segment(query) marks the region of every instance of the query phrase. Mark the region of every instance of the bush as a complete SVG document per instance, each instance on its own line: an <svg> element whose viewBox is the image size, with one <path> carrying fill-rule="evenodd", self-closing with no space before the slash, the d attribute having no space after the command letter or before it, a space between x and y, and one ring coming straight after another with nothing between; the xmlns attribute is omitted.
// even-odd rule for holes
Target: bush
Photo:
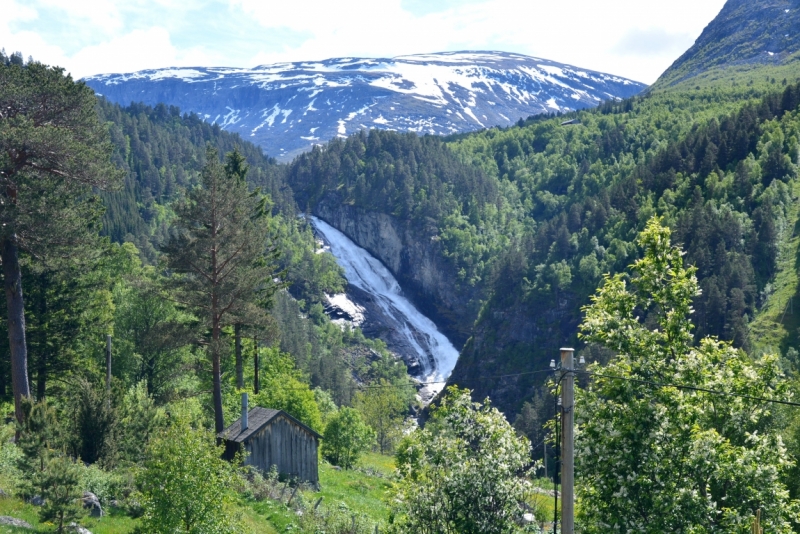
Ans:
<svg viewBox="0 0 800 534"><path fill-rule="evenodd" d="M523 516L521 505L525 500L527 482L522 477L530 461L530 447L527 439L518 437L503 415L486 401L482 404L472 402L469 391L450 387L424 429L415 431L401 442L396 456L400 480L396 488L392 518L394 532L457 532L463 534L507 534L521 530L516 524Z"/></svg>
<svg viewBox="0 0 800 534"><path fill-rule="evenodd" d="M344 407L330 420L327 426L322 444L322 453L325 459L334 464L346 469L352 468L358 460L359 456L375 442L375 433L362 419L361 414L355 409Z"/></svg>
<svg viewBox="0 0 800 534"><path fill-rule="evenodd" d="M300 512L298 522L301 532L312 534L373 534L376 530L376 525L367 515L354 513L345 504L341 503L337 506L329 507L322 507L318 509L309 508Z"/></svg>
<svg viewBox="0 0 800 534"><path fill-rule="evenodd" d="M142 531L151 534L224 534L237 532L236 520L231 513L233 496L232 489L236 484L235 467L221 459L222 449L214 444L214 436L210 433L180 425L171 428L152 440L148 447L145 467L138 476L137 482L141 492L143 512Z"/></svg>
<svg viewBox="0 0 800 534"><path fill-rule="evenodd" d="M39 494L44 500L44 504L39 510L39 517L42 522L52 522L57 525L57 532L64 532L65 526L84 515L84 510L80 499L82 495L80 484L80 468L78 463L63 455L53 457L46 462L44 470L39 474L34 482L34 486L39 490Z"/></svg>
<svg viewBox="0 0 800 534"><path fill-rule="evenodd" d="M134 488L132 477L129 472L119 468L112 471L105 471L95 464L80 468L80 488L84 491L89 491L96 495L100 501L104 506L109 504L111 500L115 499L120 500L125 498L133 492Z"/></svg>

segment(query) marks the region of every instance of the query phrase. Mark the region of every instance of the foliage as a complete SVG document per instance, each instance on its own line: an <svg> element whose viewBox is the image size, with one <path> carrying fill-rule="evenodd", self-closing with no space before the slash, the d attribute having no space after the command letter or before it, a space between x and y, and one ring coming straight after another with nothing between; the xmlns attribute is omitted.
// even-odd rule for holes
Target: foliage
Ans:
<svg viewBox="0 0 800 534"><path fill-rule="evenodd" d="M40 488L39 495L45 500L41 508L39 514L41 521L53 521L57 527L56 531L62 533L69 524L85 514L80 499L82 492L80 485L80 469L73 460L64 455L58 455L49 459L44 470L36 481L36 485Z"/></svg>
<svg viewBox="0 0 800 534"><path fill-rule="evenodd" d="M375 439L375 433L363 420L360 413L355 409L343 406L338 412L327 424L322 442L321 452L324 458L335 465L349 470L356 465L361 454L371 446Z"/></svg>
<svg viewBox="0 0 800 534"><path fill-rule="evenodd" d="M253 403L268 408L285 411L313 429L319 431L323 429L321 414L317 404L315 392L309 386L302 373L296 369L291 355L280 353L278 349L270 349L262 351L263 365L262 389L258 394L253 396Z"/></svg>
<svg viewBox="0 0 800 534"><path fill-rule="evenodd" d="M588 388L578 393L578 426L576 452L578 477L579 519L585 532L629 531L654 532L736 532L745 530L758 508L770 532L789 532L800 511L797 501L790 501L782 478L790 462L780 436L776 434L774 406L760 399L781 399L787 391L775 356L764 356L754 362L727 343L706 337L694 346L690 317L692 299L700 290L694 267L684 267L681 249L670 245L670 231L653 218L636 241L643 248L643 256L633 264L629 282L624 274L609 276L585 309L586 317L580 328L585 339L612 349L617 354L607 366L590 368L598 374ZM690 388L668 385L683 384Z"/></svg>
<svg viewBox="0 0 800 534"><path fill-rule="evenodd" d="M176 273L170 280L175 299L199 317L210 331L209 355L212 365L212 389L216 432L224 430L221 373L221 333L224 326L243 322L260 322L266 311L259 306L261 299L270 296L275 288L276 268L266 257L271 247L269 226L265 211L267 199L256 190L251 194L242 176L221 165L214 150L209 147L202 175L202 187L193 188L176 206L175 234L163 248L166 256L166 265ZM227 155L229 165L239 158L237 151Z"/></svg>
<svg viewBox="0 0 800 534"><path fill-rule="evenodd" d="M315 509L306 510L300 517L298 523L302 532L310 534L371 534L376 530L376 524L365 514L353 513L343 502L337 506L327 506Z"/></svg>
<svg viewBox="0 0 800 534"><path fill-rule="evenodd" d="M284 185L282 169L259 148L193 114L182 114L178 108L161 104L152 107L137 103L122 107L100 98L97 103L97 109L102 121L108 125L113 147L112 161L125 171L125 184L120 190L102 195L106 210L103 216L103 234L110 236L113 242L134 242L147 263L156 263L157 250L169 237L171 220L175 215L169 206L182 190L197 185L199 175L206 162L206 148L208 144L214 146L219 154L226 154L238 148L250 163L248 180L271 197L275 211L294 218L295 211L291 191Z"/></svg>
<svg viewBox="0 0 800 534"><path fill-rule="evenodd" d="M363 416L364 420L375 432L379 450L382 454L391 452L400 436L404 416L408 409L408 404L398 388L404 384L393 384L385 379L380 379L369 384L365 390L357 393L354 402L354 406ZM413 388L409 383L408 386L409 390Z"/></svg>
<svg viewBox="0 0 800 534"><path fill-rule="evenodd" d="M80 469L74 460L70 459L64 451L58 451L56 442L58 430L55 410L44 401L35 403L29 399L22 399L23 422L18 424L19 439L18 444L22 454L17 459L17 465L22 475L19 488L21 495L26 498L37 496L45 500L39 512L41 521L56 521L58 532L63 532L66 524L82 515L82 506L76 501L81 497L82 491L80 487Z"/></svg>
<svg viewBox="0 0 800 534"><path fill-rule="evenodd" d="M113 465L116 460L117 446L115 432L117 424L117 412L112 408L110 394L102 387L84 378L78 377L72 384L67 411L70 421L69 427L73 430L67 437L71 454L89 463L101 461L107 465Z"/></svg>
<svg viewBox="0 0 800 534"><path fill-rule="evenodd" d="M214 444L214 436L207 432L182 426L173 426L151 441L143 469L136 479L140 489L144 514L142 522L142 531L152 533L164 533L209 534L237 532L236 519L232 515L231 506L233 502L232 490L235 479L234 466L221 458L222 450Z"/></svg>
<svg viewBox="0 0 800 534"><path fill-rule="evenodd" d="M524 499L526 482L521 478L529 461L529 442L524 438L519 438L501 413L487 402L472 403L469 391L450 386L425 428L414 432L400 443L396 456L400 480L396 489L392 527L398 532L425 532L475 534L516 532L523 512L520 504Z"/></svg>
<svg viewBox="0 0 800 534"><path fill-rule="evenodd" d="M55 410L45 401L35 402L29 399L23 399L21 405L23 413L23 422L17 424L18 439L17 444L22 454L18 456L17 465L23 476L20 487L20 493L23 498L32 498L38 489L36 482L46 467L49 458L52 452L56 447L57 431L58 433Z"/></svg>
<svg viewBox="0 0 800 534"><path fill-rule="evenodd" d="M319 409L323 428L328 424L332 417L336 415L338 411L338 407L333 400L331 394L317 386L313 391L316 403Z"/></svg>
<svg viewBox="0 0 800 534"><path fill-rule="evenodd" d="M165 423L165 417L164 410L156 405L152 397L147 394L145 382L141 382L127 389L117 411L117 447L121 460L135 464L140 463L144 458L144 452L149 441Z"/></svg>
<svg viewBox="0 0 800 534"><path fill-rule="evenodd" d="M99 216L99 203L91 188L114 188L122 174L110 163L111 146L107 131L98 119L94 106L95 98L92 90L82 83L76 83L59 68L53 68L31 61L23 65L2 61L0 66L0 188L2 195L0 214L0 240L7 299L6 321L17 419L22 420L21 399L30 395L29 380L27 375L28 357L25 335L24 305L19 250L29 252L40 266L53 258L78 257L97 244L96 224Z"/></svg>
<svg viewBox="0 0 800 534"><path fill-rule="evenodd" d="M177 377L194 359L190 347L196 336L195 328L196 320L190 315L179 311L174 301L165 294L164 288L166 281L153 267L142 267L138 257L138 250L129 242L120 247L127 263L117 279L113 291L114 313L114 370L116 375L122 377L127 384L136 384L143 382L148 394L163 400L175 393L171 388L177 385Z"/></svg>

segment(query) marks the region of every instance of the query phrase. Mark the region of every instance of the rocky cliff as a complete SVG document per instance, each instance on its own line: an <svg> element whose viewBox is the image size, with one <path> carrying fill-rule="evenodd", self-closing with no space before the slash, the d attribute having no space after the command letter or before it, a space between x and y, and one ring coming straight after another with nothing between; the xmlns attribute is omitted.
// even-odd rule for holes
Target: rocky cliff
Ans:
<svg viewBox="0 0 800 534"><path fill-rule="evenodd" d="M314 210L314 214L329 223L380 260L395 276L402 286L406 296L444 332L462 353L448 382L474 390L475 399L491 396L492 402L510 416L518 411L523 400L531 397L547 378L549 366L550 359L557 358L560 347L574 345L577 326L580 320L578 295L568 292L529 299L495 288L495 296L480 309L482 295L477 288L466 289L457 283L456 269L444 254L437 238L436 229L417 226L388 214L370 211L337 202L334 195L321 201ZM376 325L364 325L368 332L391 342L391 336L376 330ZM364 305L369 306L369 299L362 295ZM378 320L377 329L385 326Z"/></svg>
<svg viewBox="0 0 800 534"><path fill-rule="evenodd" d="M422 313L432 319L458 349L462 347L471 333L471 328L477 315L479 295L475 289L466 289L456 283L455 266L444 256L435 228L422 228L384 213L374 212L340 203L331 198L322 201L315 207L314 214L342 232L381 261L397 279L406 295Z"/></svg>

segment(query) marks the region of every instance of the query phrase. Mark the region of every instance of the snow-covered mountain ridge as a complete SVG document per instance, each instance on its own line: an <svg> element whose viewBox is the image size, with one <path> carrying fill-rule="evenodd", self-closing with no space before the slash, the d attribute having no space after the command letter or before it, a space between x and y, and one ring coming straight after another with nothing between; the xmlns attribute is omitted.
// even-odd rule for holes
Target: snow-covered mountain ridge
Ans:
<svg viewBox="0 0 800 534"><path fill-rule="evenodd" d="M152 105L163 103L180 107L262 146L267 154L283 160L337 136L345 136L364 128L380 128L400 131L444 135L494 126L506 126L531 115L590 107L606 100L629 97L642 91L646 85L626 79L533 57L501 52L451 52L380 59L340 58L314 62L280 63L247 69L215 67L157 69L125 74L105 74L88 77L84 81L98 93L115 102L126 105L136 101Z"/></svg>

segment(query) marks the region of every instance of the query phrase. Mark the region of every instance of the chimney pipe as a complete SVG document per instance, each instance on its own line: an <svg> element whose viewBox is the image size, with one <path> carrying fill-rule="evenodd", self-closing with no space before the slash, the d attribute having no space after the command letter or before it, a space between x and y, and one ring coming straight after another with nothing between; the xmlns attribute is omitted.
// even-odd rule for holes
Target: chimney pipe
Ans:
<svg viewBox="0 0 800 534"><path fill-rule="evenodd" d="M244 391L241 398L242 406L241 427L241 431L247 430L248 426L248 394Z"/></svg>

